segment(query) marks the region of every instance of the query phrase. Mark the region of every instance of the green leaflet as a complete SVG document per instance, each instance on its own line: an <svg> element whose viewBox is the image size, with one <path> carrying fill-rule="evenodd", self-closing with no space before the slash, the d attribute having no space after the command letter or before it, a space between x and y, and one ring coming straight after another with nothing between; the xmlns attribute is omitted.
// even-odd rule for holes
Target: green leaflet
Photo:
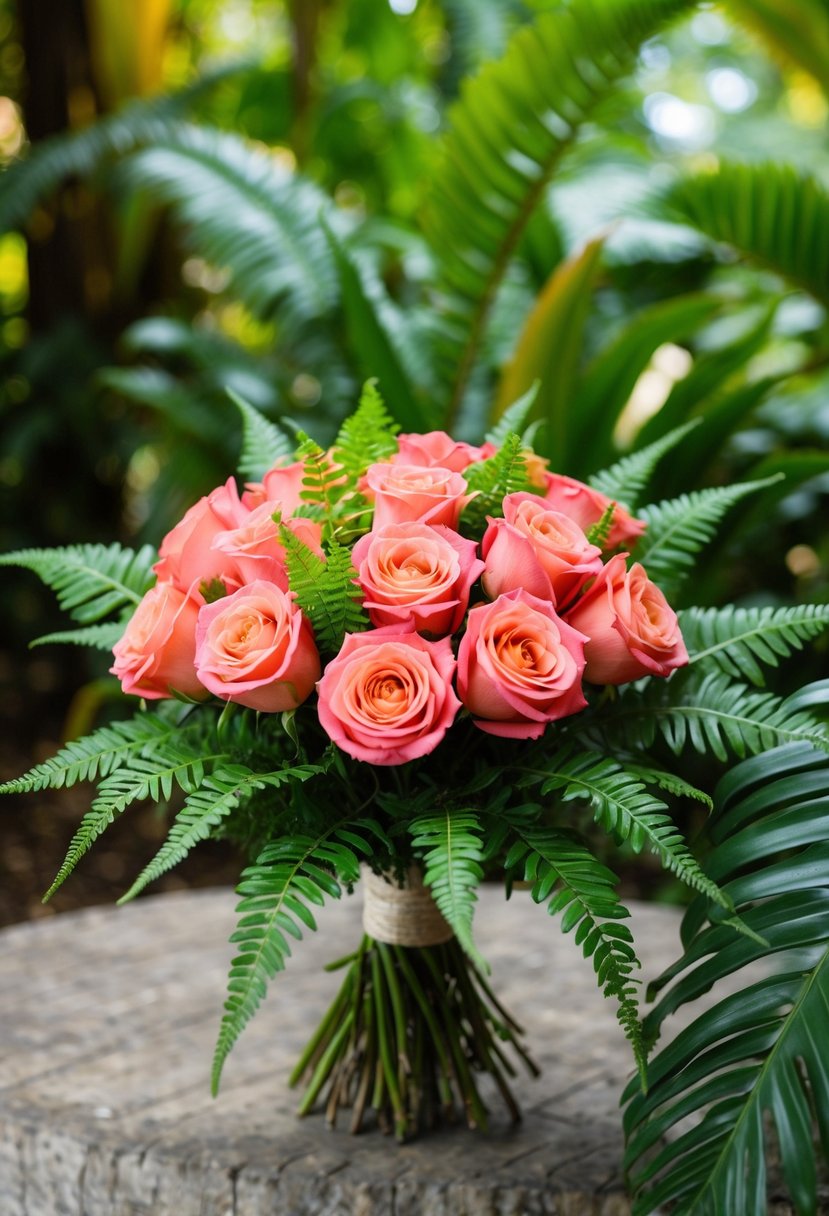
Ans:
<svg viewBox="0 0 829 1216"><path fill-rule="evenodd" d="M336 654L339 650L346 632L360 632L368 628L368 619L362 607L362 592L355 584L356 572L351 563L351 552L349 548L330 540L327 545L327 560L323 560L309 548L285 525L280 525L280 535L286 551L286 563L290 588L296 593L297 602L312 624L319 649Z"/></svg>
<svg viewBox="0 0 829 1216"><path fill-rule="evenodd" d="M648 483L654 470L664 455L680 444L683 439L699 423L695 420L677 428L651 444L622 458L609 467L590 476L589 484L612 500L622 503L629 510L636 509L641 495Z"/></svg>
<svg viewBox="0 0 829 1216"><path fill-rule="evenodd" d="M749 680L753 684L762 686L765 682L760 663L777 668L780 659L786 657L822 632L829 624L829 605L804 604L790 607L759 607L689 608L679 613L680 625L691 663L717 668L732 676Z"/></svg>
<svg viewBox="0 0 829 1216"><path fill-rule="evenodd" d="M713 825L720 831L709 865L731 893L741 916L767 941L765 947L744 938L725 941L722 927L706 926L696 901L688 910L683 927L684 954L659 980L657 988L669 987L645 1023L653 1037L666 1018L751 962L763 960L765 975L702 1012L649 1063L650 1088L646 1097L629 1088L625 1095L626 1163L635 1193L635 1216L645 1216L667 1204L686 1216L735 1211L744 1216L764 1216L768 1209L766 1163L767 1127L778 1146L784 1182L798 1213L817 1213L816 1159L829 1159L829 1066L825 1049L829 1028L829 805L826 793L829 760L803 744L770 751L736 766L717 787Z"/></svg>
<svg viewBox="0 0 829 1216"><path fill-rule="evenodd" d="M351 489L356 489L359 480L370 464L384 461L398 449L395 437L400 428L388 411L374 381L369 379L363 387L358 407L342 425L333 446L333 458L346 474Z"/></svg>
<svg viewBox="0 0 829 1216"><path fill-rule="evenodd" d="M152 566L157 556L151 546L144 546L137 552L115 543L108 546L97 544L84 544L52 549L29 549L0 556L0 566L18 566L31 570L56 593L60 607L82 625L92 624L113 613L135 608L154 580Z"/></svg>
<svg viewBox="0 0 829 1216"><path fill-rule="evenodd" d="M464 532L477 538L485 528L488 515L503 515L502 503L506 495L522 491L533 491L537 489L529 482L523 441L519 435L511 432L506 435L498 452L488 459L471 465L466 471L465 476L469 490L476 495L462 512L461 521Z"/></svg>
<svg viewBox="0 0 829 1216"><path fill-rule="evenodd" d="M291 460L294 445L284 432L232 389L227 388L226 392L241 414L243 431L242 447L238 463L238 471L241 476L257 480L281 459Z"/></svg>
<svg viewBox="0 0 829 1216"><path fill-rule="evenodd" d="M464 950L480 969L488 971L488 966L475 946L472 935L472 925L477 886L483 877L481 829L476 814L466 810L446 810L443 814L422 816L413 820L409 826L413 847L424 863L424 884L430 888L433 897L445 919L451 926Z"/></svg>

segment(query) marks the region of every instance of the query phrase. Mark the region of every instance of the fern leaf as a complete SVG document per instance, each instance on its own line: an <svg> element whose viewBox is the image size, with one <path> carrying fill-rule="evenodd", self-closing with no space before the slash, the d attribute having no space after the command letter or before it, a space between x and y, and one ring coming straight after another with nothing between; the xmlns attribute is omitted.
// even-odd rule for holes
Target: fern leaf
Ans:
<svg viewBox="0 0 829 1216"><path fill-rule="evenodd" d="M511 433L521 435L523 443L527 444L528 440L524 429L540 388L540 381L536 380L529 389L503 411L498 419L497 423L488 430L485 436L485 441L492 444L497 448L501 447Z"/></svg>
<svg viewBox="0 0 829 1216"><path fill-rule="evenodd" d="M306 780L322 771L319 766L307 765L282 769L267 773L256 773L242 765L224 764L189 790L184 807L177 815L165 843L129 889L118 901L120 905L131 900L150 883L180 863L197 843L208 838L215 827L232 813L256 790ZM222 756L210 758L215 761L227 759Z"/></svg>
<svg viewBox="0 0 829 1216"><path fill-rule="evenodd" d="M145 546L137 552L117 545L75 545L61 548L24 550L0 556L0 566L19 566L33 571L56 593L60 607L81 624L91 624L114 612L136 607L154 580L152 568L156 555L151 546Z"/></svg>
<svg viewBox="0 0 829 1216"><path fill-rule="evenodd" d="M163 748L149 750L145 756L134 758L102 781L92 807L84 816L70 843L66 856L55 879L42 899L45 904L63 883L102 833L129 805L149 798L158 801L170 799L175 784L187 793L192 792L203 779L204 765L225 758L221 756L205 756L201 753L182 749L180 734Z"/></svg>
<svg viewBox="0 0 829 1216"><path fill-rule="evenodd" d="M792 607L760 607L690 608L679 613L681 630L689 653L689 663L716 667L733 677L746 679L761 687L765 682L760 662L777 668L780 658L786 657L822 632L829 624L829 605L806 604Z"/></svg>
<svg viewBox="0 0 829 1216"><path fill-rule="evenodd" d="M72 630L60 631L44 635L29 642L30 648L50 644L69 644L85 646L110 652L123 635L127 622L125 621L100 623Z"/></svg>
<svg viewBox="0 0 829 1216"><path fill-rule="evenodd" d="M93 780L98 776L105 777L150 746L158 746L180 735L180 727L174 722L162 719L153 714L142 712L131 720L98 729L90 735L67 744L52 758L34 767L23 776L11 780L0 786L0 793L14 794L38 791L47 788L60 788L69 787L80 781Z"/></svg>
<svg viewBox="0 0 829 1216"><path fill-rule="evenodd" d="M361 606L362 593L355 583L356 573L351 563L351 553L347 547L331 540L327 546L327 560L323 560L286 527L281 524L280 533L286 553L286 565L290 587L296 594L298 604L312 625L319 649L337 654L346 632L360 632L368 628L369 621Z"/></svg>
<svg viewBox="0 0 829 1216"><path fill-rule="evenodd" d="M454 931L462 947L479 968L485 971L489 969L476 947L472 937L472 924L477 887L483 876L482 861L483 851L478 820L473 812L447 810L443 814L418 817L410 825L413 847L425 863L424 880L442 914Z"/></svg>
<svg viewBox="0 0 829 1216"><path fill-rule="evenodd" d="M516 433L508 433L499 451L489 459L471 465L464 474L469 490L476 495L461 514L464 529L469 535L478 536L486 524L487 516L503 514L502 504L505 496L512 493L535 490L528 477L526 455L522 439Z"/></svg>
<svg viewBox="0 0 829 1216"><path fill-rule="evenodd" d="M212 1092L217 1093L225 1060L239 1036L265 997L268 981L285 968L290 949L286 934L300 940L304 929L316 930L316 923L309 905L322 906L326 897L340 898L343 884L353 884L359 876L359 860L352 841L346 842L339 838L340 831L355 828L350 815L330 825L315 837L296 835L267 846L255 863L244 871L238 889L242 898L237 908L240 918L231 941L237 944L240 952L232 961L228 985L228 995L215 1051L212 1073ZM371 847L362 842L365 855Z"/></svg>
<svg viewBox="0 0 829 1216"><path fill-rule="evenodd" d="M226 392L241 414L243 436L238 468L240 476L258 480L281 459L290 459L293 454L293 444L286 434L263 415L260 411L231 389L227 387Z"/></svg>
<svg viewBox="0 0 829 1216"><path fill-rule="evenodd" d="M446 423L449 430L460 405L487 328L488 317L516 247L561 158L620 78L633 69L639 44L654 34L661 23L685 7L681 0L578 0L541 16L514 34L502 59L486 65L466 84L459 101L450 112L448 130L442 140L424 215L424 226L440 268L437 290L443 307L439 353L442 384L446 386Z"/></svg>
<svg viewBox="0 0 829 1216"><path fill-rule="evenodd" d="M733 912L731 901L702 871L667 812L665 804L648 792L639 774L629 772L613 759L591 751L585 751L568 758L566 754L533 774L533 780L542 780L541 791L545 795L560 789L562 800L584 799L590 804L595 820L620 841L627 841L637 853L646 845L659 857L661 864L687 885L729 911Z"/></svg>
<svg viewBox="0 0 829 1216"><path fill-rule="evenodd" d="M691 799L700 803L710 810L714 807L711 797L704 791L699 789L683 778L676 774L636 760L625 759L624 764L626 771L638 777L647 785L654 785L677 797Z"/></svg>
<svg viewBox="0 0 829 1216"><path fill-rule="evenodd" d="M775 483L777 477L722 487L708 488L643 508L638 514L647 524L647 531L637 544L634 554L635 559L643 564L649 576L670 597L693 568L695 555L713 539L720 521L729 509L743 498Z"/></svg>
<svg viewBox="0 0 829 1216"><path fill-rule="evenodd" d="M685 436L699 424L699 420L695 420L676 428L664 436L638 451L626 455L609 467L590 476L589 484L609 498L621 503L629 510L636 509L640 496L647 485L654 470L663 456L680 444Z"/></svg>
<svg viewBox="0 0 829 1216"><path fill-rule="evenodd" d="M829 737L825 728L809 712L791 709L787 702L770 693L756 691L719 672L713 672L700 679L693 673L684 673L667 681L650 680L642 690L632 685L620 695L615 708L603 711L601 728L606 739L623 741L624 746L649 748L660 733L677 755L689 744L699 753L711 752L720 760L727 761L729 750L739 758L787 743L807 742L824 751L829 751Z"/></svg>
<svg viewBox="0 0 829 1216"><path fill-rule="evenodd" d="M370 380L364 385L357 410L343 423L333 446L334 459L348 478L349 487L353 489L370 464L383 461L398 449L394 436L401 430L388 411L374 381Z"/></svg>
<svg viewBox="0 0 829 1216"><path fill-rule="evenodd" d="M630 916L615 893L616 876L597 860L583 842L555 829L518 826L517 839L507 858L508 867L513 868L523 862L525 880L531 884L531 896L536 903L547 903L549 915L562 914L561 927L565 933L575 929L575 943L581 946L585 958L591 958L604 996L616 999L618 1019L632 1047L643 1086L645 1082L647 1060L638 1008L637 982L632 977L633 968L640 966L633 947L633 939L629 929L618 922Z"/></svg>

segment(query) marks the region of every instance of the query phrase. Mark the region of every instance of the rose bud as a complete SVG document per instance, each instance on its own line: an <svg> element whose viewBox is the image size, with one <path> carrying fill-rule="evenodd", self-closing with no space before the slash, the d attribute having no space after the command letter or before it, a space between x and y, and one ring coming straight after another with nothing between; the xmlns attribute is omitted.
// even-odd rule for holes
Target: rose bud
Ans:
<svg viewBox="0 0 829 1216"><path fill-rule="evenodd" d="M416 630L436 635L450 634L459 628L467 607L471 587L485 566L476 555L476 545L445 526L433 526L414 522L388 526L362 537L354 546L352 560L365 595L364 606L373 624L379 626L396 624L412 618Z"/></svg>
<svg viewBox="0 0 829 1216"><path fill-rule="evenodd" d="M467 494L467 483L460 474L441 467L426 468L401 464L377 463L368 467L364 480L364 493L374 505L373 531L378 531L391 524L419 521L424 523L445 525L456 529L462 509L473 497Z"/></svg>
<svg viewBox="0 0 829 1216"><path fill-rule="evenodd" d="M389 458L390 463L422 467L440 467L460 474L472 463L486 459L494 455L497 450L493 444L487 443L479 447L455 440L444 431L433 431L422 434L402 434L397 436L398 452Z"/></svg>
<svg viewBox="0 0 829 1216"><path fill-rule="evenodd" d="M458 692L463 703L475 717L475 725L489 734L514 738L538 738L550 722L580 711L586 704L581 685L586 637L557 616L550 603L519 588L498 597L493 603L471 608L458 656Z"/></svg>
<svg viewBox="0 0 829 1216"><path fill-rule="evenodd" d="M248 517L248 511L240 502L235 483L231 477L224 486L219 487L191 507L180 522L166 535L159 549L160 560L155 564L154 569L160 582L171 583L184 592L219 579L227 585L235 586L233 565L227 555L211 548L213 540L218 533L237 527Z"/></svg>
<svg viewBox="0 0 829 1216"><path fill-rule="evenodd" d="M293 596L273 584L260 580L241 588L233 594L200 609L196 634L196 664L199 681L218 697L264 712L277 712L295 709L309 696L320 673L320 662L310 626L294 602Z"/></svg>
<svg viewBox="0 0 829 1216"><path fill-rule="evenodd" d="M339 654L328 664L318 686L320 723L335 744L352 757L375 765L397 765L429 754L441 741L461 706L451 686L456 664L449 639L426 641L409 626L393 626L346 636Z"/></svg>
<svg viewBox="0 0 829 1216"><path fill-rule="evenodd" d="M503 501L504 518L491 520L481 543L485 567L482 583L487 596L493 598L520 587L561 607L571 600L588 579L597 574L602 566L600 549L589 542L582 529L570 517L549 508L541 497L522 492L506 496Z"/></svg>
<svg viewBox="0 0 829 1216"><path fill-rule="evenodd" d="M662 592L648 577L643 567L638 563L626 570L625 555L619 554L610 559L590 588L567 615L568 622L587 635L585 680L598 684L622 684L649 675L668 676L672 670L688 663L688 657L676 616Z"/></svg>
<svg viewBox="0 0 829 1216"><path fill-rule="evenodd" d="M550 508L570 516L585 532L599 521L613 500L582 482L560 474L546 473L544 496ZM612 524L605 546L605 550L611 550L623 545L632 545L646 531L646 523L633 517L624 507L616 503L612 519Z"/></svg>
<svg viewBox="0 0 829 1216"><path fill-rule="evenodd" d="M115 661L110 671L120 680L124 692L150 699L169 698L175 691L197 700L207 695L197 678L194 664L199 601L169 583L159 583L145 594L128 624L124 634L113 649Z"/></svg>

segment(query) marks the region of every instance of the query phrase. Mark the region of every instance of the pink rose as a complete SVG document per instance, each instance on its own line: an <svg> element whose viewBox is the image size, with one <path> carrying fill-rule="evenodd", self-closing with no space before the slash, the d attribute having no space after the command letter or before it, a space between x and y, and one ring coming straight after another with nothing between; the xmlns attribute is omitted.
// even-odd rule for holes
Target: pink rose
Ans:
<svg viewBox="0 0 829 1216"><path fill-rule="evenodd" d="M458 691L463 703L475 717L475 725L490 734L513 738L538 738L550 722L575 713L586 706L581 684L586 637L557 616L550 603L518 588L500 596L492 603L471 608L458 656Z"/></svg>
<svg viewBox="0 0 829 1216"><path fill-rule="evenodd" d="M274 518L274 513L280 510L280 503L266 502L255 508L238 528L218 533L213 539L210 547L227 555L232 565L234 589L261 579L275 584L285 591L289 590L285 565L285 550L279 538L279 527ZM311 549L321 556L321 526L318 522L301 517L285 518L284 524Z"/></svg>
<svg viewBox="0 0 829 1216"><path fill-rule="evenodd" d="M304 462L300 461L287 465L278 465L266 472L261 483L247 483L242 499L243 505L252 510L266 502L278 504L284 517L291 515L302 502L301 493L304 474Z"/></svg>
<svg viewBox="0 0 829 1216"><path fill-rule="evenodd" d="M482 552L486 568L481 582L488 597L493 598L517 588L523 588L532 594L560 606L572 599L587 580L598 573L602 566L600 549L589 542L582 529L570 517L549 508L544 499L528 493L520 492L506 496L503 501L504 518L491 520L482 541Z"/></svg>
<svg viewBox="0 0 829 1216"><path fill-rule="evenodd" d="M155 564L154 569L160 582L171 583L183 591L187 591L194 585L220 579L227 585L235 586L233 565L227 555L210 547L217 533L239 526L249 513L240 501L235 483L231 477L224 486L218 487L188 510L184 517L165 537L159 549L160 560Z"/></svg>
<svg viewBox="0 0 829 1216"><path fill-rule="evenodd" d="M467 483L459 474L445 468L382 463L376 463L368 467L364 480L364 493L374 504L373 530L377 531L391 524L418 521L434 525L439 524L456 528L463 508L472 497L466 493Z"/></svg>
<svg viewBox="0 0 829 1216"><path fill-rule="evenodd" d="M637 563L626 571L625 554L612 557L590 588L567 615L568 622L590 637L585 646L586 667L585 678L595 684L622 684L649 675L667 676L674 669L688 664L688 657L675 614L659 588L649 580L643 567Z"/></svg>
<svg viewBox="0 0 829 1216"><path fill-rule="evenodd" d="M388 526L362 537L354 546L352 559L365 595L364 605L373 624L379 626L396 624L412 618L416 630L436 635L450 634L460 627L467 606L471 587L483 569L483 562L476 557L476 545L445 526L433 526L414 522Z"/></svg>
<svg viewBox="0 0 829 1216"><path fill-rule="evenodd" d="M594 524L598 522L613 500L578 480L559 474L547 473L545 477L546 487L543 495L550 507L572 517L585 532ZM614 510L612 525L605 548L610 550L622 545L631 545L646 531L646 523L631 516L629 512L617 503Z"/></svg>
<svg viewBox="0 0 829 1216"><path fill-rule="evenodd" d="M294 602L291 594L268 582L260 580L241 588L233 594L200 609L196 634L196 664L199 680L215 696L266 712L293 710L309 696L320 673L320 662L310 626Z"/></svg>
<svg viewBox="0 0 829 1216"><path fill-rule="evenodd" d="M347 635L339 654L328 664L318 685L320 722L334 743L353 758L377 765L396 765L429 754L441 741L461 706L451 686L456 664L448 637L432 643L413 631L410 624Z"/></svg>
<svg viewBox="0 0 829 1216"><path fill-rule="evenodd" d="M444 431L433 431L422 434L402 434L397 436L398 452L390 457L390 463L422 467L440 467L461 474L471 463L490 458L498 451L492 443L486 443L479 447L455 440Z"/></svg>
<svg viewBox="0 0 829 1216"><path fill-rule="evenodd" d="M113 649L115 661L110 671L120 680L124 692L150 699L168 698L176 691L192 698L203 698L206 694L196 675L194 663L196 644L195 640L199 603L191 596L168 583L159 583L146 593L126 627L125 633Z"/></svg>

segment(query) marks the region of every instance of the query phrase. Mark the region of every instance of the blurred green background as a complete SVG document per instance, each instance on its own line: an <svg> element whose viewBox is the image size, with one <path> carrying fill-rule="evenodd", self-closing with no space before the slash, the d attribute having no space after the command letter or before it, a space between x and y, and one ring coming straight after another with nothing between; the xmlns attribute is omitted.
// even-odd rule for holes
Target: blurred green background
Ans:
<svg viewBox="0 0 829 1216"><path fill-rule="evenodd" d="M97 540L155 544L186 508L235 469L242 431L227 385L271 418L287 417L325 443L372 374L406 430L441 424L476 439L500 410L540 377L538 445L556 468L582 477L688 420L699 424L659 469L657 496L783 471L787 478L735 512L692 591L696 603L826 601L829 591L826 496L829 489L829 160L826 155L829 8L823 0L738 0L725 4L668 4L640 5L627 63L602 22L573 34L584 51L568 83L555 56L556 28L575 7L562 0L173 0L1 0L0 10L0 410L0 550ZM108 659L51 646L26 652L31 638L60 626L50 596L29 574L3 570L2 771L11 776L87 725L110 696L99 683ZM11 909L35 911L31 888L55 868L67 836L54 822L71 803L56 799L14 820L0 875ZM80 900L120 891L124 834L118 828L91 889L75 889ZM792 682L814 675L825 649L793 669ZM160 826L133 818L128 830L150 841ZM223 876L223 859L208 852L206 881Z"/></svg>

